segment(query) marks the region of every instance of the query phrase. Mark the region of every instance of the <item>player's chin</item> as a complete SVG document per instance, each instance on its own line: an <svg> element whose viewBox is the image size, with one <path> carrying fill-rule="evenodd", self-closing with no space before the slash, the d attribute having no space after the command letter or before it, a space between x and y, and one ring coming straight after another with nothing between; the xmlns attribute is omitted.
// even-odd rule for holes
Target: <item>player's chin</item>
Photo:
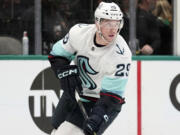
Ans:
<svg viewBox="0 0 180 135"><path fill-rule="evenodd" d="M109 35L107 39L110 43L111 42L115 39L115 35L111 35L110 36Z"/></svg>

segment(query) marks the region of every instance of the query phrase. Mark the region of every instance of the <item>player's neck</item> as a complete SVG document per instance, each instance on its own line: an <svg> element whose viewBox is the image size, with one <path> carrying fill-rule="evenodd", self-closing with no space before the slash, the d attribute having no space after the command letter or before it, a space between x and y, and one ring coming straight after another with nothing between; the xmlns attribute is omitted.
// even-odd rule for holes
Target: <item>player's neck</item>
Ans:
<svg viewBox="0 0 180 135"><path fill-rule="evenodd" d="M96 42L96 35L95 33L94 40L94 45L98 47L103 47L107 45L103 45Z"/></svg>
<svg viewBox="0 0 180 135"><path fill-rule="evenodd" d="M99 34L100 33L96 32L95 41L97 44L102 45L107 45L110 44L103 39L102 38Z"/></svg>

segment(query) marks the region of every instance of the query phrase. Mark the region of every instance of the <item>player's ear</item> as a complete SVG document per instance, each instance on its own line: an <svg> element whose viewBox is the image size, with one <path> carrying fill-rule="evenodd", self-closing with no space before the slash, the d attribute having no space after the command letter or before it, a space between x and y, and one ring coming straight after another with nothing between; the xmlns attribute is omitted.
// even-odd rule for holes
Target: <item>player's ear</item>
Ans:
<svg viewBox="0 0 180 135"><path fill-rule="evenodd" d="M97 30L99 30L99 24L96 20L95 23Z"/></svg>

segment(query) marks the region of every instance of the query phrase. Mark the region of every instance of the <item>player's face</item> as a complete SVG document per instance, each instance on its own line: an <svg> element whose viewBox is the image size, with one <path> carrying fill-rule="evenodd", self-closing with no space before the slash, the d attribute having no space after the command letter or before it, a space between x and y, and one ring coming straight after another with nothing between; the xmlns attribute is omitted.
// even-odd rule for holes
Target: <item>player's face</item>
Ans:
<svg viewBox="0 0 180 135"><path fill-rule="evenodd" d="M120 25L120 21L114 20L102 20L100 23L100 27L103 37L109 42L113 41L115 39L118 32L119 27Z"/></svg>

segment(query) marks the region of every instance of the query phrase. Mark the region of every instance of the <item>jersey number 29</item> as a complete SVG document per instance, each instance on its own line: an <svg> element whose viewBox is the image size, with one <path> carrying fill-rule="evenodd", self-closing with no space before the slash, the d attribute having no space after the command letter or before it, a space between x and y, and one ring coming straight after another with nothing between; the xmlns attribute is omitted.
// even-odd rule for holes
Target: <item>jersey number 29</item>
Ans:
<svg viewBox="0 0 180 135"><path fill-rule="evenodd" d="M117 67L117 73L116 71L115 76L118 76L122 77L130 75L129 74L130 67L130 63L126 64L119 64L115 67Z"/></svg>

